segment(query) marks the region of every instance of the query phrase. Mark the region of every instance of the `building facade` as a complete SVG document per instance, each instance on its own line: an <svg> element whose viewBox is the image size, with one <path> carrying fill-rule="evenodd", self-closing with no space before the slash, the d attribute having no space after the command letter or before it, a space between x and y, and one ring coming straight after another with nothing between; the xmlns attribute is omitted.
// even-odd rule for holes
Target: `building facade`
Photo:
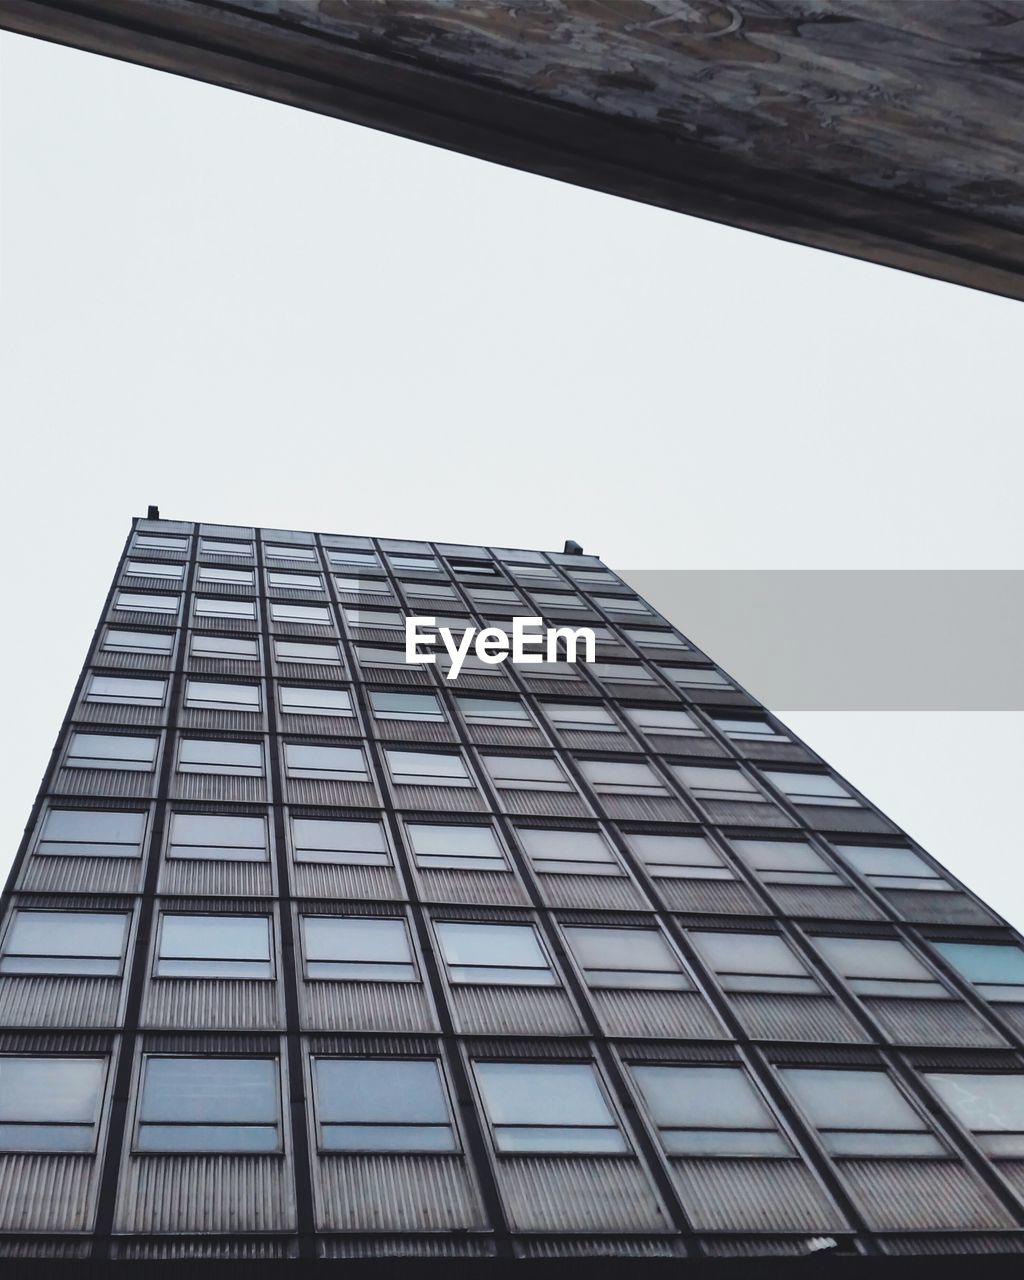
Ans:
<svg viewBox="0 0 1024 1280"><path fill-rule="evenodd" d="M0 1256L93 1259L636 1259L1007 1254L1024 1248L1024 957L1020 937L594 557L146 519L135 520L4 895L0 947ZM458 678L404 662L404 617L413 613L454 627L508 624L517 613L596 630L596 662L490 666L470 657Z"/></svg>

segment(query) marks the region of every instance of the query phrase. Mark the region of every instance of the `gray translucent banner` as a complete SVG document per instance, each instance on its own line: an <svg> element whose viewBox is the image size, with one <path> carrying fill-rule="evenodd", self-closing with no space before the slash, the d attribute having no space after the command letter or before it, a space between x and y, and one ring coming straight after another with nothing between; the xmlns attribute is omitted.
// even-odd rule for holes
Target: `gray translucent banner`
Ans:
<svg viewBox="0 0 1024 1280"><path fill-rule="evenodd" d="M1017 711L1024 709L1024 570L928 571L765 571L617 570L621 576L706 654L769 707L788 710Z"/></svg>

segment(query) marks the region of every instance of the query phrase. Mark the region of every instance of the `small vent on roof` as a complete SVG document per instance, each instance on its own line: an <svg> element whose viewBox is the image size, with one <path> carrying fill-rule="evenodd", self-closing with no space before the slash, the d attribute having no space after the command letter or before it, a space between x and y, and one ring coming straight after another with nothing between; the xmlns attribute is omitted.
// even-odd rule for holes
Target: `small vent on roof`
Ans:
<svg viewBox="0 0 1024 1280"><path fill-rule="evenodd" d="M160 520L159 507L155 505L149 505L147 509L147 519L152 520Z"/></svg>
<svg viewBox="0 0 1024 1280"><path fill-rule="evenodd" d="M583 548L578 542L571 540L566 540L564 546L564 554L583 555Z"/></svg>

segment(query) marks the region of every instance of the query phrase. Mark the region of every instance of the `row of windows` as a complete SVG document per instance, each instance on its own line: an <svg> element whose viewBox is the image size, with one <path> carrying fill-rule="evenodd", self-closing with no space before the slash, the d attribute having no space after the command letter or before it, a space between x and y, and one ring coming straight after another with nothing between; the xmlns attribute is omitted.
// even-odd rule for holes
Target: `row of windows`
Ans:
<svg viewBox="0 0 1024 1280"><path fill-rule="evenodd" d="M277 1152L282 1150L282 1103L277 1060L270 1057L198 1057L147 1055L143 1060L133 1146L140 1152ZM437 1058L356 1058L314 1055L310 1062L318 1150L325 1152L458 1152L461 1148L459 1129L442 1065ZM625 1153L631 1150L624 1120L596 1066L588 1062L540 1062L473 1059L473 1077L494 1147L500 1153ZM669 1156L794 1156L791 1140L764 1093L738 1066L629 1064L627 1070L647 1118ZM950 1156L921 1105L883 1070L779 1067L779 1080L831 1156ZM0 1150L86 1152L95 1148L108 1067L103 1058L0 1056ZM940 1104L993 1157L1024 1155L1024 1075L1013 1073L926 1072L922 1078Z"/></svg>
<svg viewBox="0 0 1024 1280"><path fill-rule="evenodd" d="M73 731L63 761L65 768L96 768L153 771L160 741L157 737ZM400 785L418 784L451 787L475 786L469 765L460 751L407 750L385 747L383 755L393 781ZM363 747L321 745L285 742L283 751L286 775L368 782L372 775ZM492 755L484 753L481 758L494 787L569 792L577 790L557 759L544 756ZM736 767L668 764L671 773L697 801L732 800L759 803L772 798ZM575 762L583 775L598 794L671 795L667 785L649 763L581 758ZM861 803L839 781L825 774L765 769L758 774L794 803L856 808ZM293 701L285 705L290 712L351 715L351 705L343 691L294 689L288 692ZM227 702L224 690L251 689L258 698L258 688L189 681L184 702L187 707L258 710L258 703ZM249 767L252 753L233 750L258 744L208 743L209 765L220 750L221 772L233 772L237 760ZM324 695L322 703L310 700L312 693Z"/></svg>
<svg viewBox="0 0 1024 1280"><path fill-rule="evenodd" d="M0 974L120 975L132 917L125 911L77 911L18 908L12 912L0 952ZM275 971L271 916L264 914L166 912L160 915L153 971L154 977L272 978ZM411 982L420 980L414 948L404 917L306 914L300 916L304 976L309 979ZM438 951L452 983L522 986L560 986L554 962L534 924L436 919L433 924ZM561 925L570 952L589 987L690 991L696 987L680 954L659 927ZM780 934L695 929L688 934L698 954L726 992L822 995L826 990L803 959ZM952 993L908 945L899 940L810 933L810 940L833 974L839 975L857 996L948 1000ZM991 1001L1024 1001L1024 952L1017 945L937 942L934 948Z"/></svg>
<svg viewBox="0 0 1024 1280"><path fill-rule="evenodd" d="M33 849L39 855L122 857L141 856L146 816L140 812L49 808ZM167 854L172 857L259 861L269 860L268 832L265 818L215 814L173 813ZM292 846L297 861L361 865L389 865L392 861L383 822L345 818L293 818L289 821ZM405 822L406 839L415 861L422 867L508 872L511 865L492 825ZM517 838L538 872L584 875L622 876L626 871L611 845L596 831L517 826ZM628 832L622 836L645 870L655 879L733 880L737 877L718 849L702 836ZM730 846L765 885L833 886L844 882L811 844L798 840L731 838ZM898 847L835 844L840 859L879 889L913 889L931 892L952 892L952 885L913 850ZM190 770L218 769L220 748L252 747L259 752L259 745L183 739L182 750ZM183 751L193 741L197 750Z"/></svg>

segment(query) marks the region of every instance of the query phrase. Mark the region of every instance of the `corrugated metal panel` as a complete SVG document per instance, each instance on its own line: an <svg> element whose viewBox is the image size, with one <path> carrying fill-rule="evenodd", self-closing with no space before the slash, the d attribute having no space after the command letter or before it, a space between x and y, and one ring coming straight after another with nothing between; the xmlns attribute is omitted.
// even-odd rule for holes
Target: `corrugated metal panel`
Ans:
<svg viewBox="0 0 1024 1280"><path fill-rule="evenodd" d="M769 914L769 908L757 898L748 886L738 881L703 880L660 877L653 880L656 892L663 903L671 910L689 912L731 914Z"/></svg>
<svg viewBox="0 0 1024 1280"><path fill-rule="evenodd" d="M192 1259L248 1260L293 1258L298 1254L298 1243L296 1239L268 1237L244 1238L220 1238L203 1236L179 1236L172 1239L115 1239L112 1244L112 1257L121 1260L159 1260Z"/></svg>
<svg viewBox="0 0 1024 1280"><path fill-rule="evenodd" d="M284 1025L277 982L261 980L195 978L155 978L148 981L139 1024L149 1027L270 1030Z"/></svg>
<svg viewBox="0 0 1024 1280"><path fill-rule="evenodd" d="M518 673L523 680L528 690L536 696L552 695L557 696L579 696L592 694L592 686L581 679L577 680L542 677L538 678L529 676L524 669L520 668ZM631 690L635 691L635 686L630 686Z"/></svg>
<svg viewBox="0 0 1024 1280"><path fill-rule="evenodd" d="M797 1160L723 1159L672 1159L670 1163L673 1179L692 1225L698 1230L803 1231L827 1231L849 1229L840 1212L818 1185L808 1169Z"/></svg>
<svg viewBox="0 0 1024 1280"><path fill-rule="evenodd" d="M836 1162L841 1175L869 1226L878 1230L957 1230L1010 1228L1016 1225L993 1195L969 1169L954 1161L927 1161L917 1162L877 1159Z"/></svg>
<svg viewBox="0 0 1024 1280"><path fill-rule="evenodd" d="M521 1238L513 1242L515 1256L521 1258L631 1258L644 1259L685 1257L686 1250L681 1239L675 1236L667 1235L659 1237L585 1237Z"/></svg>
<svg viewBox="0 0 1024 1280"><path fill-rule="evenodd" d="M373 1154L344 1156L321 1154L315 1162L315 1193L317 1226L319 1230L418 1231L486 1228L487 1224L480 1198L462 1157L401 1154Z"/></svg>
<svg viewBox="0 0 1024 1280"><path fill-rule="evenodd" d="M73 1238L35 1237L26 1237L0 1238L0 1258L10 1259L31 1258L77 1259L90 1257L92 1246L91 1238L77 1239Z"/></svg>
<svg viewBox="0 0 1024 1280"><path fill-rule="evenodd" d="M155 793L156 773L127 770L112 770L65 768L58 772L52 788L53 793L68 796L138 797L147 798Z"/></svg>
<svg viewBox="0 0 1024 1280"><path fill-rule="evenodd" d="M247 733L260 733L265 729L262 712L235 711L214 708L182 707L179 714L179 729L199 729L223 731L237 731Z"/></svg>
<svg viewBox="0 0 1024 1280"><path fill-rule="evenodd" d="M890 1038L897 1044L975 1046L1006 1046L1006 1041L966 1004L953 1000L923 1000L868 997L863 999L863 1004Z"/></svg>
<svg viewBox="0 0 1024 1280"><path fill-rule="evenodd" d="M117 1025L122 985L121 978L100 978L56 976L27 976L23 977L0 977L0 1023L6 1026L60 1027L112 1027Z"/></svg>
<svg viewBox="0 0 1024 1280"><path fill-rule="evenodd" d="M880 815L866 808L850 808L838 806L825 806L799 805L798 809L806 825L814 830L825 831L872 833L898 833L898 828Z"/></svg>
<svg viewBox="0 0 1024 1280"><path fill-rule="evenodd" d="M718 1038L728 1034L713 1011L697 992L684 992L627 990L592 990L589 995L603 1029L610 1036L698 1038Z"/></svg>
<svg viewBox="0 0 1024 1280"><path fill-rule="evenodd" d="M678 800L673 797L601 794L598 799L605 812L612 818L643 821L680 822L695 821L695 815Z"/></svg>
<svg viewBox="0 0 1024 1280"><path fill-rule="evenodd" d="M288 735L313 736L326 736L341 740L362 737L359 724L354 716L331 716L282 712L280 716L281 732Z"/></svg>
<svg viewBox="0 0 1024 1280"><path fill-rule="evenodd" d="M177 773L173 774L170 793L172 798L186 800L202 800L245 802L253 803L266 802L268 795L266 778L200 773Z"/></svg>
<svg viewBox="0 0 1024 1280"><path fill-rule="evenodd" d="M152 728L162 725L166 718L166 708L113 703L98 703L82 700L76 709L74 719L76 723L104 724L111 725Z"/></svg>
<svg viewBox="0 0 1024 1280"><path fill-rule="evenodd" d="M655 683L638 683L608 680L600 682L612 699L636 700L680 703L679 693Z"/></svg>
<svg viewBox="0 0 1024 1280"><path fill-rule="evenodd" d="M295 1216L290 1162L280 1155L130 1155L125 1158L119 1182L115 1229L123 1233L284 1231L294 1229Z"/></svg>
<svg viewBox="0 0 1024 1280"><path fill-rule="evenodd" d="M177 627L180 608L180 602L177 612L169 614L154 614L146 611L128 610L122 610L112 607L107 616L106 620L109 624L117 626L137 626L146 627L156 625L167 627ZM170 590L161 594L173 594Z"/></svg>
<svg viewBox="0 0 1024 1280"><path fill-rule="evenodd" d="M641 1164L633 1159L592 1156L502 1157L496 1162L496 1175L509 1220L514 1229L532 1231L603 1231L668 1230L672 1226Z"/></svg>
<svg viewBox="0 0 1024 1280"><path fill-rule="evenodd" d="M364 683L378 683L383 680L394 685L434 685L431 679L424 669L392 666L382 667L366 663L360 663L360 670L361 677Z"/></svg>
<svg viewBox="0 0 1024 1280"><path fill-rule="evenodd" d="M136 892L141 886L143 869L141 857L118 858L43 856L28 857L23 865L17 886L24 891L50 891L98 893Z"/></svg>
<svg viewBox="0 0 1024 1280"><path fill-rule="evenodd" d="M140 671L151 673L169 673L172 666L172 659L170 655L151 653L140 654L111 651L97 651L94 661L101 661L102 665L110 669Z"/></svg>
<svg viewBox="0 0 1024 1280"><path fill-rule="evenodd" d="M737 689L718 687L691 687L686 690L686 695L691 702L698 706L737 706L758 707L757 701L742 691Z"/></svg>
<svg viewBox="0 0 1024 1280"><path fill-rule="evenodd" d="M1001 1020L1020 1036L1024 1036L1024 1005L1005 1003L1001 1003L995 1006L995 1010Z"/></svg>
<svg viewBox="0 0 1024 1280"><path fill-rule="evenodd" d="M286 778L285 783L287 798L290 803L330 807L379 807L379 800L373 784L369 782L349 782L327 779L297 778Z"/></svg>
<svg viewBox="0 0 1024 1280"><path fill-rule="evenodd" d="M270 863L242 861L170 858L164 861L160 871L158 891L164 894L207 896L268 896L274 894L273 875Z"/></svg>
<svg viewBox="0 0 1024 1280"><path fill-rule="evenodd" d="M452 744L459 740L450 725L443 723L404 721L372 720L375 736L382 741L405 741L410 742Z"/></svg>
<svg viewBox="0 0 1024 1280"><path fill-rule="evenodd" d="M491 986L452 986L449 991L449 1000L457 1029L465 1033L482 1034L532 1034L543 1035L580 1034L583 1026L568 996L561 989Z"/></svg>
<svg viewBox="0 0 1024 1280"><path fill-rule="evenodd" d="M643 735L645 741L654 751L672 755L684 754L689 757L714 758L724 758L728 754L717 741L708 737L696 737L662 734L647 733Z"/></svg>
<svg viewBox="0 0 1024 1280"><path fill-rule="evenodd" d="M996 916L964 894L957 892L943 892L908 890L886 890L884 895L895 910L910 921L962 924L976 924L988 925L996 922Z"/></svg>
<svg viewBox="0 0 1024 1280"><path fill-rule="evenodd" d="M714 800L704 800L703 805L711 822L721 825L748 826L771 828L791 827L795 825L785 813L774 805L768 803Z"/></svg>
<svg viewBox="0 0 1024 1280"><path fill-rule="evenodd" d="M650 909L650 904L632 880L624 876L594 876L539 874L537 878L543 899L547 906L586 909L626 910Z"/></svg>
<svg viewBox="0 0 1024 1280"><path fill-rule="evenodd" d="M1018 1160L997 1161L996 1166L997 1170L1019 1199L1024 1203L1024 1161Z"/></svg>
<svg viewBox="0 0 1024 1280"><path fill-rule="evenodd" d="M532 727L485 725L467 725L469 740L479 745L505 747L544 747L548 745L547 740L540 730Z"/></svg>
<svg viewBox="0 0 1024 1280"><path fill-rule="evenodd" d="M292 864L290 872L294 896L310 898L371 899L394 900L405 896L396 871L390 866L357 866L300 862Z"/></svg>
<svg viewBox="0 0 1024 1280"><path fill-rule="evenodd" d="M516 876L510 872L505 873L450 869L419 869L420 896L426 901L492 905L517 905L529 903L528 895Z"/></svg>
<svg viewBox="0 0 1024 1280"><path fill-rule="evenodd" d="M550 817L593 817L592 813L584 800L575 793L565 792L502 789L498 793L500 803L506 812L518 815L532 815Z"/></svg>
<svg viewBox="0 0 1024 1280"><path fill-rule="evenodd" d="M950 1235L946 1234L927 1236L911 1234L904 1236L883 1238L882 1244L885 1254L934 1256L963 1255L1018 1254L1024 1252L1024 1233L1009 1233L986 1235L976 1233L965 1235Z"/></svg>
<svg viewBox="0 0 1024 1280"><path fill-rule="evenodd" d="M560 730L557 736L562 746L570 749L621 752L634 752L642 750L633 740L624 733L618 732L603 732L579 730Z"/></svg>
<svg viewBox="0 0 1024 1280"><path fill-rule="evenodd" d="M279 677L290 680L308 680L313 672L318 682L341 682L345 677L345 671L340 662L336 665L327 663L311 665L299 662L286 662L282 661L275 664L275 672Z"/></svg>
<svg viewBox="0 0 1024 1280"><path fill-rule="evenodd" d="M868 1043L872 1038L835 999L828 997L776 994L732 993L728 998L746 1033L755 1039L801 1040L831 1042Z"/></svg>
<svg viewBox="0 0 1024 1280"><path fill-rule="evenodd" d="M428 1031L437 1029L437 1023L424 988L417 983L316 981L299 983L300 1015L303 1027L312 1030L363 1031Z"/></svg>
<svg viewBox="0 0 1024 1280"><path fill-rule="evenodd" d="M474 787L448 787L395 785L394 790L396 807L433 811L452 812L486 812L488 807L482 796Z"/></svg>
<svg viewBox="0 0 1024 1280"><path fill-rule="evenodd" d="M849 887L833 886L773 885L765 886L777 904L781 912L789 915L822 918L855 919L880 919L882 915L872 902L856 890Z"/></svg>
<svg viewBox="0 0 1024 1280"><path fill-rule="evenodd" d="M435 1233L418 1237L407 1235L351 1235L338 1236L318 1235L316 1240L317 1256L322 1259L429 1258L481 1258L494 1256L495 1250L494 1239L487 1235L452 1235Z"/></svg>
<svg viewBox="0 0 1024 1280"><path fill-rule="evenodd" d="M92 1228L95 1212L96 1158L91 1155L52 1155L34 1154L0 1154L0 1229L16 1231L84 1231Z"/></svg>
<svg viewBox="0 0 1024 1280"><path fill-rule="evenodd" d="M795 743L737 741L733 744L739 753L748 759L770 763L797 762L813 762L817 757L801 744Z"/></svg>

